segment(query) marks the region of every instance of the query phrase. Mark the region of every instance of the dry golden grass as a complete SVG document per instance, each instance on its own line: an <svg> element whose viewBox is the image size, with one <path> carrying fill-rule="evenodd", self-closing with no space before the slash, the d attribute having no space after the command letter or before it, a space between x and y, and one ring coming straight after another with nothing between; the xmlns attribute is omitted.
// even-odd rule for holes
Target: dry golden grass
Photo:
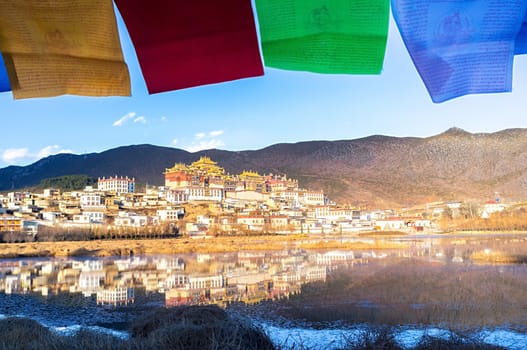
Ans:
<svg viewBox="0 0 527 350"><path fill-rule="evenodd" d="M476 251L470 255L470 259L476 263L495 264L519 264L527 262L527 254L518 254L510 252L504 251Z"/></svg>
<svg viewBox="0 0 527 350"><path fill-rule="evenodd" d="M342 242L338 237L330 238L326 237L318 239L309 237L305 235L270 235L268 236L249 236L215 237L193 239L185 238L138 240L104 240L82 241L46 242L16 243L0 244L0 258L17 257L52 256L120 256L166 254L231 252L242 251L280 250L286 248L317 249L391 249L404 247L402 243L391 242L380 240L374 240L370 242Z"/></svg>
<svg viewBox="0 0 527 350"><path fill-rule="evenodd" d="M495 213L488 218L475 217L473 218L456 218L454 219L444 218L439 222L440 226L444 231L449 232L455 231L466 232L470 231L475 232L523 232L527 231L527 211L524 207L520 209L516 208Z"/></svg>

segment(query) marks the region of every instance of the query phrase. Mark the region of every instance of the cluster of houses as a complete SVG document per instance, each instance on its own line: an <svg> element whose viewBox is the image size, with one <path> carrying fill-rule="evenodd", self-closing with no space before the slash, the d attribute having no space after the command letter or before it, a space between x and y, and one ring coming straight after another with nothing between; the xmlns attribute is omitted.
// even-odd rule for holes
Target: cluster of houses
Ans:
<svg viewBox="0 0 527 350"><path fill-rule="evenodd" d="M371 230L404 230L423 231L433 227L433 219L439 217L446 207L454 211L460 206L461 202L436 204L425 218L423 214L402 215L391 210L364 211L357 208L339 206L327 198L322 191L299 188L298 180L275 174L261 175L253 171L244 171L237 175L229 174L209 157L203 157L189 165L178 163L164 171L165 184L138 194L135 189L135 179L131 177L116 176L99 178L97 188L89 187L79 191L64 192L54 189L45 189L42 193L12 192L0 195L0 232L23 232L35 235L42 226L77 228L132 228L138 230L151 226L168 224L176 226L180 232L193 236L205 236L213 234L232 234L241 231L267 233L335 233ZM484 217L505 208L505 204L495 201L486 204L480 214ZM199 205L208 209L201 215L185 220L187 208Z"/></svg>

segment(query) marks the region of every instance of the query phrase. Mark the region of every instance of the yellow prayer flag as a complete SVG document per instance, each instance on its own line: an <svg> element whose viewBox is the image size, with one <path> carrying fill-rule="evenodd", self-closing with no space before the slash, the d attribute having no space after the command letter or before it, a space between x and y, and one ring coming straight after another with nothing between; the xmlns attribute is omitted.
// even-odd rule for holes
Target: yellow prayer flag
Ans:
<svg viewBox="0 0 527 350"><path fill-rule="evenodd" d="M122 54L112 0L0 0L0 50L3 54L13 93L15 98L47 97L65 94L92 96L130 96L130 81L128 69Z"/></svg>

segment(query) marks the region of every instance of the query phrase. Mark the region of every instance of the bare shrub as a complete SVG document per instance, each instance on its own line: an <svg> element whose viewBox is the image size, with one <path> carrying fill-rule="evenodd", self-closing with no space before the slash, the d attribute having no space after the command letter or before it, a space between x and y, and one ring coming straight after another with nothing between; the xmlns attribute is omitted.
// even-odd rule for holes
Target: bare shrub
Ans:
<svg viewBox="0 0 527 350"><path fill-rule="evenodd" d="M67 336L59 336L37 322L30 319L20 318L9 318L0 320L0 350L57 350L61 349L84 350L147 350L152 349L197 350L205 349L216 350L240 350L251 349L274 350L275 346L264 332L246 319L227 314L227 312L215 306L187 307L172 309L162 309L154 310L143 320L137 321L132 327L132 338L125 340L111 335L85 329L81 329L76 334Z"/></svg>
<svg viewBox="0 0 527 350"><path fill-rule="evenodd" d="M454 332L450 332L448 337L444 338L427 335L423 336L418 343L412 350L449 350L453 349L460 350L505 350L505 348L500 346L485 343L474 337L462 335Z"/></svg>
<svg viewBox="0 0 527 350"><path fill-rule="evenodd" d="M366 329L361 331L361 333L356 339L347 338L345 346L341 350L404 350L397 342L392 328L388 327L369 327Z"/></svg>
<svg viewBox="0 0 527 350"><path fill-rule="evenodd" d="M143 346L148 349L160 348L175 349L275 349L274 345L263 331L254 326L250 321L232 316L217 306L185 306L173 309L161 309L153 311L132 325L132 336L133 344Z"/></svg>
<svg viewBox="0 0 527 350"><path fill-rule="evenodd" d="M52 350L65 348L61 339L39 323L31 319L14 317L13 318L0 319L0 349L7 350L23 349L32 350Z"/></svg>
<svg viewBox="0 0 527 350"><path fill-rule="evenodd" d="M64 337L63 342L64 340L65 345L64 349L75 350L121 350L129 349L128 342L111 335L89 330L83 328L73 335Z"/></svg>

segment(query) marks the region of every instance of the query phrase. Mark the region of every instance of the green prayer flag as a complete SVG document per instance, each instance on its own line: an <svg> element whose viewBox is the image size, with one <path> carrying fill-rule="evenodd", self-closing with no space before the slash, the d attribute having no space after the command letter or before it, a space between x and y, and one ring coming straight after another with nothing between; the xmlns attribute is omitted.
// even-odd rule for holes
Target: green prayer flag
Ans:
<svg viewBox="0 0 527 350"><path fill-rule="evenodd" d="M258 17L264 62L266 66L290 70L310 71L318 73L379 74L382 68L388 31L389 11L389 0L255 0Z"/></svg>

